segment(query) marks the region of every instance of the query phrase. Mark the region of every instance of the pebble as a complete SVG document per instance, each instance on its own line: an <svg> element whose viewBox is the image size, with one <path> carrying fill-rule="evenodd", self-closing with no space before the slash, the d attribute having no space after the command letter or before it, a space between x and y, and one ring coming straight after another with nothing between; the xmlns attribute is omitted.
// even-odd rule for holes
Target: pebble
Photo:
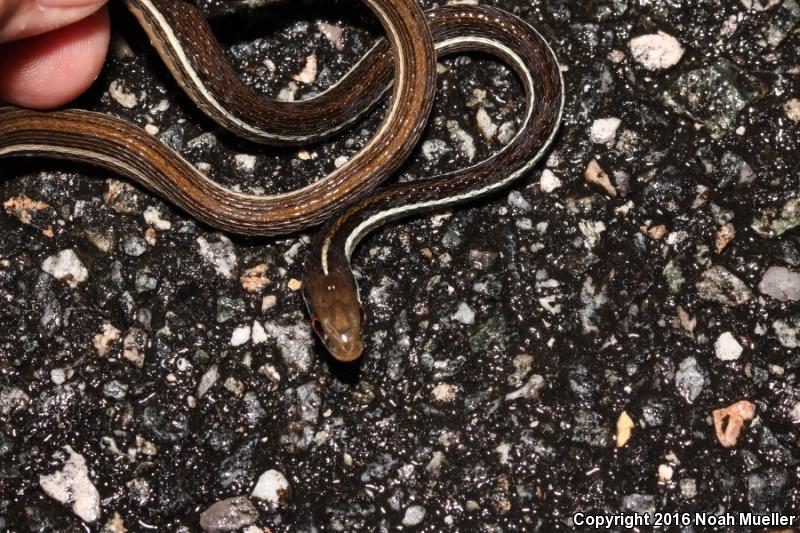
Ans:
<svg viewBox="0 0 800 533"><path fill-rule="evenodd" d="M729 361L738 360L741 356L743 352L743 348L731 332L725 332L720 335L714 345L716 357L723 361Z"/></svg>
<svg viewBox="0 0 800 533"><path fill-rule="evenodd" d="M146 241L141 237L137 235L131 235L124 240L122 244L123 252L132 257L138 257L144 254L147 250L148 246Z"/></svg>
<svg viewBox="0 0 800 533"><path fill-rule="evenodd" d="M62 368L51 369L50 374L51 380L54 384L59 385L63 384L66 380L66 373Z"/></svg>
<svg viewBox="0 0 800 533"><path fill-rule="evenodd" d="M544 193L550 193L562 186L561 180L549 169L545 169L542 173L540 179L540 187Z"/></svg>
<svg viewBox="0 0 800 533"><path fill-rule="evenodd" d="M448 120L446 124L451 140L457 143L462 151L470 162L472 162L476 155L477 151L474 138L461 128L458 122L454 120Z"/></svg>
<svg viewBox="0 0 800 533"><path fill-rule="evenodd" d="M613 140L622 121L618 118L613 117L611 118L598 119L593 122L590 131L590 140L596 144L605 144Z"/></svg>
<svg viewBox="0 0 800 533"><path fill-rule="evenodd" d="M768 269L764 274L757 288L761 293L783 302L800 300L800 272L789 269L785 267L773 266Z"/></svg>
<svg viewBox="0 0 800 533"><path fill-rule="evenodd" d="M406 509L402 520L402 524L407 527L412 527L420 524L424 519L426 515L426 509L419 505L412 505Z"/></svg>
<svg viewBox="0 0 800 533"><path fill-rule="evenodd" d="M248 173L252 173L254 172L257 160L255 156L248 154L236 154L234 157L234 161L237 167L241 170Z"/></svg>
<svg viewBox="0 0 800 533"><path fill-rule="evenodd" d="M42 270L60 281L66 282L70 286L74 288L86 281L89 277L89 273L85 266L72 249L67 249L45 259L41 266Z"/></svg>
<svg viewBox="0 0 800 533"><path fill-rule="evenodd" d="M149 225L161 231L166 231L172 229L172 223L168 220L164 219L160 210L154 206L148 206L143 213L143 220Z"/></svg>
<svg viewBox="0 0 800 533"><path fill-rule="evenodd" d="M465 302L460 302L458 308L455 313L451 315L453 319L464 324L470 325L475 323L475 313L469 305Z"/></svg>
<svg viewBox="0 0 800 533"><path fill-rule="evenodd" d="M662 31L659 31L655 34L649 34L636 37L630 40L629 45L633 59L648 69L652 70L667 69L677 64L684 54L684 49L676 38Z"/></svg>
<svg viewBox="0 0 800 533"><path fill-rule="evenodd" d="M631 437L632 431L635 427L635 425L633 421L626 411L623 411L618 418L616 425L616 447L620 448L625 446Z"/></svg>
<svg viewBox="0 0 800 533"><path fill-rule="evenodd" d="M263 291L271 282L268 276L268 266L265 264L259 264L244 271L240 278L240 281L244 290L251 293L257 293Z"/></svg>
<svg viewBox="0 0 800 533"><path fill-rule="evenodd" d="M0 386L0 414L7 416L18 410L26 407L30 400L29 396L22 390L16 387L6 386Z"/></svg>
<svg viewBox="0 0 800 533"><path fill-rule="evenodd" d="M800 317L796 317L793 319L789 319L785 320L779 319L773 322L772 327L781 345L787 348L796 348L800 347Z"/></svg>
<svg viewBox="0 0 800 533"><path fill-rule="evenodd" d="M112 99L124 108L129 109L136 107L139 103L137 96L125 86L124 82L119 80L115 80L110 83L108 92Z"/></svg>
<svg viewBox="0 0 800 533"><path fill-rule="evenodd" d="M617 197L617 192L610 179L607 173L603 170L595 159L592 159L589 163L584 173L584 176L587 182L600 187L606 191L611 197Z"/></svg>
<svg viewBox="0 0 800 533"><path fill-rule="evenodd" d="M715 265L705 271L696 285L699 297L706 300L714 301L727 306L739 306L748 302L752 296L751 290L745 285L743 281L723 267Z"/></svg>
<svg viewBox="0 0 800 533"><path fill-rule="evenodd" d="M795 122L800 122L800 99L794 98L787 101L784 106L784 110L787 117L791 120Z"/></svg>
<svg viewBox="0 0 800 533"><path fill-rule="evenodd" d="M742 429L745 422L753 419L755 415L755 405L748 401L744 400L735 403L725 408L714 410L712 414L717 438L722 445L726 447L732 447L736 445Z"/></svg>
<svg viewBox="0 0 800 533"><path fill-rule="evenodd" d="M477 126L486 142L491 142L498 130L498 126L494 123L489 115L482 106L478 111L476 117Z"/></svg>
<svg viewBox="0 0 800 533"><path fill-rule="evenodd" d="M244 325L236 328L232 333L231 337L230 344L235 347L244 345L250 340L251 334L251 327L248 325Z"/></svg>
<svg viewBox="0 0 800 533"><path fill-rule="evenodd" d="M432 392L433 396L436 401L446 403L451 402L455 399L456 395L456 389L451 384L445 383L440 383L435 386Z"/></svg>
<svg viewBox="0 0 800 533"><path fill-rule="evenodd" d="M513 401L519 399L538 399L540 391L545 387L545 378L541 375L537 374L533 374L522 387L506 395L505 398L508 401Z"/></svg>
<svg viewBox="0 0 800 533"><path fill-rule="evenodd" d="M675 382L679 393L688 403L692 403L701 393L705 385L706 378L704 373L698 365L697 360L693 357L687 357L680 363L678 371L675 374Z"/></svg>
<svg viewBox="0 0 800 533"><path fill-rule="evenodd" d="M201 398L212 388L219 378L219 373L217 365L212 365L202 376L198 385L197 392L197 397Z"/></svg>
<svg viewBox="0 0 800 533"><path fill-rule="evenodd" d="M297 74L293 76L293 79L298 82L306 84L313 84L317 77L317 58L315 54L309 54L306 58L303 70Z"/></svg>
<svg viewBox="0 0 800 533"><path fill-rule="evenodd" d="M434 164L438 162L444 154L450 151L450 148L445 141L438 139L433 139L431 140L426 140L422 145L422 153L424 158L428 161Z"/></svg>
<svg viewBox="0 0 800 533"><path fill-rule="evenodd" d="M239 496L216 502L200 514L200 527L207 533L225 533L235 531L254 524L259 518L258 510L252 504L249 499L243 496Z"/></svg>
<svg viewBox="0 0 800 533"><path fill-rule="evenodd" d="M283 474L276 470L267 470L261 474L251 494L251 497L265 502L273 508L275 508L287 501L291 494L291 490L289 482Z"/></svg>
<svg viewBox="0 0 800 533"><path fill-rule="evenodd" d="M225 278L233 278L237 269L238 259L234 245L229 238L221 234L216 234L215 241L211 241L203 237L198 237L197 242L199 247L198 252L200 256L213 266L217 274Z"/></svg>
<svg viewBox="0 0 800 533"><path fill-rule="evenodd" d="M123 358L127 360L135 366L139 368L143 368L145 357L145 348L148 342L148 335L142 330L135 328L131 328L126 336L123 340Z"/></svg>
<svg viewBox="0 0 800 533"><path fill-rule="evenodd" d="M102 332L93 336L93 345L99 357L105 357L111 350L116 341L120 339L121 335L121 331L111 324L106 322L102 326Z"/></svg>
<svg viewBox="0 0 800 533"><path fill-rule="evenodd" d="M85 458L67 445L63 448L69 456L61 469L51 474L43 474L39 476L39 483L42 489L48 496L65 505L70 505L73 513L85 522L92 523L100 517L100 498L99 493L89 477L89 470Z"/></svg>

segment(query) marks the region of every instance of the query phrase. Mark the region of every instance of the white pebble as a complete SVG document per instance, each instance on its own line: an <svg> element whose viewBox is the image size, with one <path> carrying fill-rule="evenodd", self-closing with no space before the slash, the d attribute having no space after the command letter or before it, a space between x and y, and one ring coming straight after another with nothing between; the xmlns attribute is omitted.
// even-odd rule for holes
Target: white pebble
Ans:
<svg viewBox="0 0 800 533"><path fill-rule="evenodd" d="M659 33L643 35L632 39L629 44L633 58L638 62L650 70L666 69L671 67L678 63L684 54L684 49L676 38L662 31L657 32Z"/></svg>
<svg viewBox="0 0 800 533"><path fill-rule="evenodd" d="M621 122L619 118L612 117L610 118L597 119L593 123L590 130L590 138L593 143L600 144L604 144L614 139Z"/></svg>
<svg viewBox="0 0 800 533"><path fill-rule="evenodd" d="M743 348L731 332L726 332L721 334L715 343L715 353L717 358L723 361L730 361L739 359L743 351Z"/></svg>
<svg viewBox="0 0 800 533"><path fill-rule="evenodd" d="M89 477L89 471L84 457L76 452L69 445L64 447L69 456L61 471L57 471L52 474L39 476L39 483L43 491L50 497L63 504L71 504L72 512L86 522L94 522L100 516L100 500L99 493Z"/></svg>
<svg viewBox="0 0 800 533"><path fill-rule="evenodd" d="M474 324L475 318L475 313L466 302L461 302L458 307L457 311L452 315L452 318L457 321L466 324Z"/></svg>
<svg viewBox="0 0 800 533"><path fill-rule="evenodd" d="M494 137L498 130L498 126L494 123L488 113L481 107L478 111L476 117L477 124L480 131L485 140L489 143Z"/></svg>
<svg viewBox="0 0 800 533"><path fill-rule="evenodd" d="M240 346L246 344L250 340L251 334L251 328L248 324L243 326L240 326L235 329L232 334L230 344L233 346Z"/></svg>
<svg viewBox="0 0 800 533"><path fill-rule="evenodd" d="M60 281L64 281L74 288L79 284L87 280L89 274L87 269L72 249L60 251L57 255L48 257L42 264L42 270L51 275Z"/></svg>
<svg viewBox="0 0 800 533"><path fill-rule="evenodd" d="M561 180L549 169L545 169L542 173L540 179L540 186L543 192L550 193L562 186Z"/></svg>
<svg viewBox="0 0 800 533"><path fill-rule="evenodd" d="M262 500L268 503L273 507L277 507L280 504L286 501L290 494L290 486L288 481L282 473L276 470L268 470L261 474L251 494L251 497Z"/></svg>
<svg viewBox="0 0 800 533"><path fill-rule="evenodd" d="M246 172L251 173L254 171L256 163L256 157L252 155L248 154L236 154L234 157L235 163L238 168Z"/></svg>
<svg viewBox="0 0 800 533"><path fill-rule="evenodd" d="M109 87L109 94L113 100L123 107L129 109L136 107L138 104L138 99L136 95L125 87L124 83L118 80L114 80Z"/></svg>
<svg viewBox="0 0 800 533"><path fill-rule="evenodd" d="M51 380L54 384L59 385L63 384L66 380L66 375L64 370L60 368L50 370L50 374Z"/></svg>
<svg viewBox="0 0 800 533"><path fill-rule="evenodd" d="M414 505L407 508L402 521L402 525L409 527L418 525L424 520L426 513L426 509L423 507L418 505Z"/></svg>

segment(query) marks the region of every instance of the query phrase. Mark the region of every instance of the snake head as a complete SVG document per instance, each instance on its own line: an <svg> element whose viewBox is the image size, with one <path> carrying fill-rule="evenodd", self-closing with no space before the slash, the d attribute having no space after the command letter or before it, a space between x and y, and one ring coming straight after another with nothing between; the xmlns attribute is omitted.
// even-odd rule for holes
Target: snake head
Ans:
<svg viewBox="0 0 800 533"><path fill-rule="evenodd" d="M354 281L344 273L332 272L326 275L320 274L305 280L303 284L304 296L311 318L312 328L321 341L334 358L343 362L352 362L359 358L363 350L363 340L361 327L366 318L356 292Z"/></svg>

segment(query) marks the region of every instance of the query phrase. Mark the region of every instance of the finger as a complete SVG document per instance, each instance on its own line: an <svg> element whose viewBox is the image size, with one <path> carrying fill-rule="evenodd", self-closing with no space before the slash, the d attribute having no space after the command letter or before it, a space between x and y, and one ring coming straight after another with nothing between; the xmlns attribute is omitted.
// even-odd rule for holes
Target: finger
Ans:
<svg viewBox="0 0 800 533"><path fill-rule="evenodd" d="M99 75L108 49L110 29L107 9L103 8L86 18L63 28L30 38L0 45L0 99L20 106L38 109L58 107L74 99L87 89Z"/></svg>
<svg viewBox="0 0 800 533"><path fill-rule="evenodd" d="M103 0L0 0L0 43L30 37L44 33L69 25L87 17L99 9L107 1Z"/></svg>

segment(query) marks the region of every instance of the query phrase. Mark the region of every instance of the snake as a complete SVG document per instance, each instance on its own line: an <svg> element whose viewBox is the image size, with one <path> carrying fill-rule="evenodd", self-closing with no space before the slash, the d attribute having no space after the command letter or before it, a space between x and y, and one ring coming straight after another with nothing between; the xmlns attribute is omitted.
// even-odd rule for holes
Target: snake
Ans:
<svg viewBox="0 0 800 533"><path fill-rule="evenodd" d="M325 223L314 238L304 268L302 291L315 333L330 354L341 362L358 360L364 350L363 326L366 316L350 261L356 245L370 232L390 221L439 209L487 195L524 176L547 152L557 133L564 107L564 85L558 60L546 40L528 22L495 7L474 5L443 6L423 13L415 0L364 0L387 34L336 84L312 98L293 103L267 99L245 86L227 62L205 19L189 2L170 0L125 0L178 84L203 112L224 128L255 142L280 145L300 145L329 137L350 124L391 90L392 94L387 114L372 139L344 165L308 186L287 193L260 196L238 192L210 180L183 157L138 126L108 115L77 109L42 112L0 106L0 156L46 156L93 164L123 175L164 198L207 225L232 233L265 236L288 234ZM433 105L437 56L468 51L488 53L509 64L522 82L526 100L523 119L513 138L491 157L468 168L373 191L405 162L422 134Z"/></svg>

